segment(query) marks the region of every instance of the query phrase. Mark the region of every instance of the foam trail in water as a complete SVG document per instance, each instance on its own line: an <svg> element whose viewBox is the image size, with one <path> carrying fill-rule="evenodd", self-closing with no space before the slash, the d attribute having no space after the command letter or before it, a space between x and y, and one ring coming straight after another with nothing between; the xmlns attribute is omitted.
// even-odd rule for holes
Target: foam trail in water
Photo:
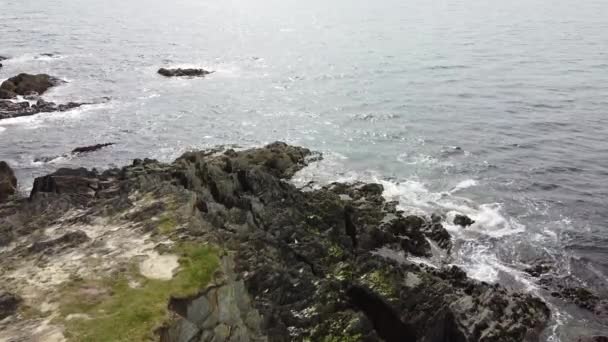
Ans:
<svg viewBox="0 0 608 342"><path fill-rule="evenodd" d="M12 118L4 119L0 121L0 128L7 128L3 126L19 126L28 129L36 129L43 126L48 122L59 120L72 119L77 119L87 112L107 108L112 105L109 103L100 103L98 104L84 105L80 107L61 112L57 111L56 112L40 113L28 116L24 116Z"/></svg>
<svg viewBox="0 0 608 342"><path fill-rule="evenodd" d="M59 59L63 59L68 57L64 55L52 54L44 54L28 53L24 53L26 54L14 57L8 59L11 64L15 64L28 63L34 61L45 61L43 62L51 61Z"/></svg>
<svg viewBox="0 0 608 342"><path fill-rule="evenodd" d="M384 188L383 196L389 201L399 201L399 208L407 214L429 215L433 213L441 213L445 215L444 226L451 234L457 246L449 263L462 267L470 277L492 283L498 281L501 273L507 273L511 278L522 282L522 286L530 289L534 287L519 270L503 263L495 252L497 239L524 232L527 228L514 219L504 216L501 204L497 203L478 204L466 198L454 195L456 191L477 185L478 181L471 179L461 181L450 191L434 192L429 190L423 181L416 179L405 180L398 182L381 179L377 173L371 172L360 173L348 172L336 172L342 169L345 157L337 154L326 155L323 161L314 163L297 174L293 180L296 184L304 185L311 181L327 184L334 181L347 182L359 181L381 183ZM476 221L473 225L465 229L452 223L456 214L464 214ZM438 266L437 261L418 258L412 259L408 257L410 261Z"/></svg>

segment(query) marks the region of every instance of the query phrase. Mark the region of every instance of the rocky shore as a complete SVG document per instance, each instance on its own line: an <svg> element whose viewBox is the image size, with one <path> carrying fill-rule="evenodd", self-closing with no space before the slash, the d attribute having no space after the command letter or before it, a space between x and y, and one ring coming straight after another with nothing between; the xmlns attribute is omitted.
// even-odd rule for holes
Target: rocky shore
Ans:
<svg viewBox="0 0 608 342"><path fill-rule="evenodd" d="M408 216L382 197L382 185L333 183L325 187L298 189L288 179L319 155L304 148L275 143L265 147L240 151L222 148L186 153L169 165L152 160L135 160L130 166L109 170L63 169L35 180L28 199L14 193L15 183L7 166L0 177L14 191L0 194L0 340L21 341L295 341L538 341L551 313L539 298L467 278L465 272L454 266L436 268L408 261L407 256L430 256L437 250L450 254L451 237L435 217Z"/></svg>

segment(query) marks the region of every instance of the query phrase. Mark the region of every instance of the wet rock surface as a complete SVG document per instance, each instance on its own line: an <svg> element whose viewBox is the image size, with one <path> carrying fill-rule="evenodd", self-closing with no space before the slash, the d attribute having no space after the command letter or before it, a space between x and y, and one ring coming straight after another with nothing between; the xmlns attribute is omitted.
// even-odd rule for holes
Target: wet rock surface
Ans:
<svg viewBox="0 0 608 342"><path fill-rule="evenodd" d="M73 157L98 151L106 147L115 145L115 143L101 143L103 144L98 144L74 148L70 153L66 153L61 155L49 156L43 156L34 158L34 162L48 163L59 158L66 158Z"/></svg>
<svg viewBox="0 0 608 342"><path fill-rule="evenodd" d="M13 171L7 163L3 161L0 161L0 202L7 200L11 196L15 194L17 187L17 180L15 176Z"/></svg>
<svg viewBox="0 0 608 342"><path fill-rule="evenodd" d="M552 266L548 264L541 263L531 267L525 268L524 271L525 272L534 277L539 277L551 271L553 267Z"/></svg>
<svg viewBox="0 0 608 342"><path fill-rule="evenodd" d="M454 219L453 222L455 224L465 228L475 223L475 221L468 217L469 216L457 214Z"/></svg>
<svg viewBox="0 0 608 342"><path fill-rule="evenodd" d="M191 297L172 297L167 305L178 317L164 323L155 333L161 341L409 341L536 341L549 319L549 310L542 301L532 296L469 279L462 270L454 266L438 268L408 262L404 257L433 255L431 242L449 254L451 247L450 236L436 218L406 215L382 197L383 187L378 184L332 184L306 191L297 188L287 180L317 155L306 149L275 142L263 148L240 151L219 149L186 153L170 165L151 160L137 160L127 167L99 172L82 169L64 169L36 179L29 200L21 200L0 208L0 246L17 245L11 250L0 252L0 263L9 263L38 262L39 254L55 269L72 265L73 272L106 272L116 254L128 261L133 245L150 240L155 252L160 253L172 241L209 245L221 251L221 262L213 281ZM0 275L15 292L28 292L19 277L27 272L21 271L7 277ZM105 257L104 261L84 267L79 264L85 257L73 258L76 252ZM109 237L134 236L120 253L114 249L122 245ZM54 293L48 282L37 282L37 293ZM11 335L28 337L26 328ZM69 260L55 265L52 260ZM35 324L25 320L20 326Z"/></svg>
<svg viewBox="0 0 608 342"><path fill-rule="evenodd" d="M179 68L169 69L165 68L161 68L156 72L159 74L166 77L198 77L205 76L212 73L212 71L208 71L203 69L191 68L184 68L186 69Z"/></svg>
<svg viewBox="0 0 608 342"><path fill-rule="evenodd" d="M85 105L86 103L69 102L64 104L57 104L53 102L48 102L42 99L38 99L36 103L32 105L27 101L17 102L6 100L0 100L0 119L5 119L9 118L33 115L41 113L56 112L56 111L63 112Z"/></svg>
<svg viewBox="0 0 608 342"><path fill-rule="evenodd" d="M35 75L23 73L16 76L12 77L5 81L0 86L0 98L7 99L13 98L19 95L26 95L32 92L42 94L52 87L60 83L60 80L46 74L39 74Z"/></svg>
<svg viewBox="0 0 608 342"><path fill-rule="evenodd" d="M578 341L575 342L608 342L608 336L590 336L588 337L582 337L576 340Z"/></svg>
<svg viewBox="0 0 608 342"><path fill-rule="evenodd" d="M115 143L105 143L101 144L97 144L88 146L81 147L77 147L70 152L74 154L77 153L87 153L96 151L109 146L115 145Z"/></svg>

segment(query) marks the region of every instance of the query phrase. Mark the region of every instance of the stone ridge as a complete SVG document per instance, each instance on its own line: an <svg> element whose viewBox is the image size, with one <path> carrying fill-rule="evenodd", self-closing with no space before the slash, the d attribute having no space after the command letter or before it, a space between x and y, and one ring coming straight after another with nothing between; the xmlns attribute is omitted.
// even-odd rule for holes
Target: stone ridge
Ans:
<svg viewBox="0 0 608 342"><path fill-rule="evenodd" d="M37 255L47 248L49 261L66 253L103 245L104 228L129 237L139 234L161 254L171 245L185 243L210 245L220 251L221 263L211 284L201 285L200 293L190 296L175 296L166 304L174 316L154 331L159 341L421 341L425 342L462 341L537 341L549 318L548 307L539 298L469 279L463 271L453 265L437 268L408 262L406 256L430 257L433 243L448 254L451 248L450 236L436 219L405 214L397 209L397 203L385 201L381 184L337 183L306 191L297 188L287 180L318 156L307 149L278 142L264 147L240 151L219 149L186 153L170 165L147 159L137 160L130 166L100 172L81 169L61 170L36 180L29 199L13 200L0 206L0 255L4 267L18 250L24 255L35 253L24 246L35 246ZM81 225L86 236L75 235L39 238L42 229L53 225L63 227ZM11 320L16 327L28 320L18 310ZM4 289L24 298L25 306L34 304L16 287ZM128 249L115 253L128 261ZM93 229L91 223L106 222ZM82 267L75 272L86 273Z"/></svg>

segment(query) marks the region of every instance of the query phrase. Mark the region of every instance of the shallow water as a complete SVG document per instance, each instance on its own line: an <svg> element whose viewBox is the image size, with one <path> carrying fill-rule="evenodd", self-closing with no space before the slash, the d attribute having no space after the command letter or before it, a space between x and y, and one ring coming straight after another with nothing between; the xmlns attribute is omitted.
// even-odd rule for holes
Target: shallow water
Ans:
<svg viewBox="0 0 608 342"><path fill-rule="evenodd" d="M23 72L52 74L70 82L49 92L48 99L58 101L99 101L108 96L111 101L70 111L0 121L0 158L15 166L24 192L34 177L64 166L104 167L129 163L132 158L149 157L169 161L186 150L224 144L251 146L281 140L323 151L327 159L301 172L296 181L368 180L382 182L387 198L400 200L404 209L414 212L443 212L450 218L457 212L470 215L478 223L466 230L447 225L456 240L454 264L463 266L473 278L537 292L553 305L554 319L544 338L553 341L570 341L579 334L608 333L608 327L583 311L550 298L521 269L536 259L555 261L557 275L606 295L608 291L608 142L608 1L590 0L580 3L563 0L518 0L503 2L479 0L431 1L416 0L348 1L243 0L107 1L50 0L45 2L0 0L0 54L11 57L0 71L1 79ZM201 66L217 72L203 79L165 79L154 73L160 66ZM77 157L60 157L48 163L34 163L36 157L60 156L79 146L106 142L118 143L99 152Z"/></svg>

